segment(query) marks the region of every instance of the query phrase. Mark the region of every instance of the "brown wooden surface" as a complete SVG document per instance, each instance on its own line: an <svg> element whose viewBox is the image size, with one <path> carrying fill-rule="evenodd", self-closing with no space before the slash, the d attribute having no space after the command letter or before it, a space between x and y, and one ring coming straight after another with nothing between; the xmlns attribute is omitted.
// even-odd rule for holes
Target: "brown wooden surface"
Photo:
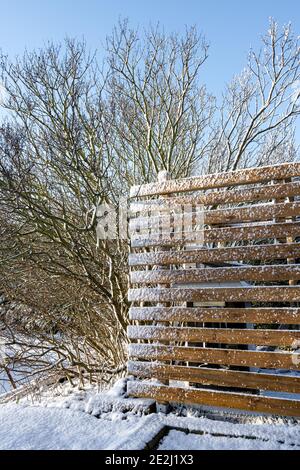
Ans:
<svg viewBox="0 0 300 470"><path fill-rule="evenodd" d="M156 378L161 381L178 380L193 384L229 387L229 392L167 386L155 386L148 383L129 383L129 394L155 399L160 402L197 403L212 406L221 406L283 415L300 416L300 401L251 395L230 391L230 387L294 393L300 393L300 378L295 376L279 374L280 369L300 371L300 354L293 349L300 341L300 331L294 328L300 324L300 271L300 216L300 182L291 179L300 176L300 163L287 163L278 165L148 184L133 187L130 196L139 200L131 203L131 237L131 247L135 252L129 255L129 264L132 268L129 281L138 288L129 290L129 300L134 303L129 312L130 320L139 323L128 327L128 335L132 342L129 346L128 372L140 378ZM188 206L192 209L189 227L183 227L182 206ZM244 345L268 346L276 350L246 350ZM226 282L251 282L253 286L230 287ZM222 303L224 308L192 306L195 301L206 305ZM243 265L236 263L260 261L259 265ZM227 366L254 370L227 370ZM248 246L227 246L233 243L238 244L246 242ZM272 329L271 324L280 325L280 329ZM253 328L253 324L259 324L264 328ZM158 195L168 197L148 199ZM135 270L139 265L146 269Z"/></svg>
<svg viewBox="0 0 300 470"><path fill-rule="evenodd" d="M295 202L285 202L278 204L263 204L250 206L225 209L212 210L205 213L204 220L205 224L224 224L240 222L247 223L245 222L270 220L276 217L280 217L285 218L299 216L300 204Z"/></svg>
<svg viewBox="0 0 300 470"><path fill-rule="evenodd" d="M243 409L258 412L270 413L279 415L292 416L300 416L300 401L259 396L255 396L247 394L221 392L197 389L179 388L154 385L150 385L146 383L128 382L128 392L129 396L155 399L161 401L166 401L180 403L193 403L197 404L221 407L229 407L237 409Z"/></svg>
<svg viewBox="0 0 300 470"><path fill-rule="evenodd" d="M171 380L177 380L184 381L206 385L216 385L228 387L256 389L278 391L287 391L291 393L300 393L300 381L299 377L288 376L284 375L248 372L223 369L214 369L202 367L192 367L172 365L154 362L150 363L141 361L128 361L128 373L140 378L155 378L160 379L167 378Z"/></svg>
<svg viewBox="0 0 300 470"><path fill-rule="evenodd" d="M277 244L249 246L230 247L224 248L199 248L198 250L165 252L133 253L129 254L129 266L137 266L163 264L169 265L174 264L199 263L221 263L227 261L240 261L280 259L293 258L300 258L300 243L292 243L290 244Z"/></svg>
<svg viewBox="0 0 300 470"><path fill-rule="evenodd" d="M166 200L157 199L153 200L142 200L130 203L130 212L134 215L137 211L141 215L153 211L160 211L173 209L183 205L220 205L232 203L250 202L254 202L266 200L271 200L275 198L280 194L283 198L300 195L300 181L289 183L284 183L268 185L250 188L236 189L223 189L220 191L214 191L198 193L191 195L182 195L175 197L170 197Z"/></svg>
<svg viewBox="0 0 300 470"><path fill-rule="evenodd" d="M250 329L226 328L205 328L155 326L140 326L130 325L127 329L127 334L130 339L138 339L158 341L175 341L193 343L205 342L206 343L241 344L251 344L261 346L270 345L283 347L287 346L290 347L297 341L300 345L300 331L290 330Z"/></svg>
<svg viewBox="0 0 300 470"><path fill-rule="evenodd" d="M296 280L300 280L300 265L282 265L252 266L209 268L184 269L168 271L149 270L145 271L132 271L130 274L130 280L132 284L136 283L141 284L176 283L188 283L215 282L219 281L223 282L230 281L279 281L292 279Z"/></svg>
<svg viewBox="0 0 300 470"><path fill-rule="evenodd" d="M131 307L129 311L129 317L131 320L160 322L164 321L175 322L215 322L271 324L300 324L300 308L266 307L255 308L251 307L245 308L216 308L194 307Z"/></svg>
<svg viewBox="0 0 300 470"><path fill-rule="evenodd" d="M300 214L300 203L292 202L285 202L287 203L269 204L263 204L244 207L201 211L198 207L198 214L193 214L190 220L194 223L201 222L210 225L219 224L242 223L257 221L263 221L270 220L274 218L285 218L299 216ZM146 217L138 217L131 220L129 224L130 230L141 230L146 231L151 228L153 230L159 226L163 228L174 226L183 225L184 221L184 215L180 213L172 215L171 212L169 215ZM199 218L199 214L202 214L203 220ZM170 214L172 217L172 222L170 222Z"/></svg>
<svg viewBox="0 0 300 470"><path fill-rule="evenodd" d="M129 357L157 361L173 360L182 361L188 361L198 363L225 365L246 366L271 369L283 369L300 370L300 354L288 352L267 352L230 349L190 347L172 346L149 344L129 344Z"/></svg>
<svg viewBox="0 0 300 470"><path fill-rule="evenodd" d="M271 223L267 225L261 224L253 224L248 226L228 227L217 228L200 230L191 232L186 232L181 236L174 237L172 233L156 233L145 239L143 236L133 237L131 243L132 248L157 246L161 247L166 246L182 246L188 243L210 243L238 241L246 241L273 238L280 238L284 234L289 237L296 237L300 236L300 222L289 222L287 223Z"/></svg>
<svg viewBox="0 0 300 470"><path fill-rule="evenodd" d="M130 189L130 198L153 195L161 195L173 193L208 189L213 188L256 183L269 181L275 179L283 179L300 176L300 163L286 163L284 164L246 169L231 172L212 174L196 177L185 178L174 181L168 181L156 183L152 183L134 186Z"/></svg>
<svg viewBox="0 0 300 470"><path fill-rule="evenodd" d="M131 301L167 302L217 301L236 302L295 302L300 301L300 286L270 287L268 286L253 286L249 287L233 287L179 288L145 288L129 289L127 298Z"/></svg>

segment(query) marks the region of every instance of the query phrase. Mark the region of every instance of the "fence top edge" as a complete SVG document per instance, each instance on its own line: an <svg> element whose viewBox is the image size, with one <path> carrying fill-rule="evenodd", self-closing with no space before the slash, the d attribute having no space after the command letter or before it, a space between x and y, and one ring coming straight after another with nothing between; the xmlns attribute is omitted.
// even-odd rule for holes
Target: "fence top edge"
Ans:
<svg viewBox="0 0 300 470"><path fill-rule="evenodd" d="M169 180L133 186L130 191L130 198L134 198L142 196L162 195L174 193L179 193L196 190L202 190L218 188L223 188L229 185L243 185L247 184L271 181L273 179L282 179L300 176L300 162L289 162L268 166L254 167L226 172L209 174L200 176L195 176L173 180Z"/></svg>

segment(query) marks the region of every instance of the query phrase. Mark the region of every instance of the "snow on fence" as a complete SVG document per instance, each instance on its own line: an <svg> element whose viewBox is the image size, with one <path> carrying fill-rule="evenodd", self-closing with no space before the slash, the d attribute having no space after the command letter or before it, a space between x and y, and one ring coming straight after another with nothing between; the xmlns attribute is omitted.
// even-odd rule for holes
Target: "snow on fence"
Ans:
<svg viewBox="0 0 300 470"><path fill-rule="evenodd" d="M300 163L288 163L279 165L239 170L232 172L173 180L160 177L158 182L133 187L131 191L131 253L129 257L132 287L129 291L131 325L127 329L130 338L128 372L141 380L128 382L128 392L130 396L152 398L161 403L171 402L188 403L239 409L283 415L300 416L300 305L300 242Z"/></svg>

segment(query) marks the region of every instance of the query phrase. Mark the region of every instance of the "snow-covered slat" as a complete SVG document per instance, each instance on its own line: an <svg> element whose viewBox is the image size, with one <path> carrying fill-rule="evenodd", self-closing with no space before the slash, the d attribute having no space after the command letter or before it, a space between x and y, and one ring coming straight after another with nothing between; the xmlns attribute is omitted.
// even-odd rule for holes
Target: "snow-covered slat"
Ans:
<svg viewBox="0 0 300 470"><path fill-rule="evenodd" d="M187 243L208 243L217 242L221 243L233 241L246 241L271 238L279 238L283 236L294 238L300 236L300 222L289 222L286 223L252 224L248 226L227 227L185 232L184 234L177 236L173 233L156 233L147 238L139 236L135 238L133 236L131 243L132 248L136 248L153 247L157 246L161 247L166 246L183 246Z"/></svg>
<svg viewBox="0 0 300 470"><path fill-rule="evenodd" d="M191 215L190 220L191 223L195 224L200 221L200 213L204 224L212 225L217 224L243 223L255 221L261 221L270 220L276 218L282 218L295 217L300 215L300 203L290 202L285 203L271 204L263 204L251 206L225 209L211 210L207 210L203 212L199 211ZM145 230L170 227L175 227L179 225L183 226L185 215L183 214L170 214L166 216L140 217L131 219L129 226L131 230Z"/></svg>
<svg viewBox="0 0 300 470"><path fill-rule="evenodd" d="M161 182L133 186L130 191L130 198L145 196L156 195L162 195L174 193L223 187L229 186L250 184L270 181L274 179L281 180L300 176L300 163L287 163L276 165L246 169L223 173L210 174L197 177L192 177L175 180L169 180Z"/></svg>
<svg viewBox="0 0 300 470"><path fill-rule="evenodd" d="M197 193L190 195L181 195L176 197L162 198L147 200L142 200L131 202L130 207L130 213L133 214L139 212L141 216L150 211L166 211L184 205L220 205L245 202L266 201L276 198L279 194L283 198L299 196L300 192L300 182L297 181L289 183L270 184L257 187L238 189L224 189L216 191L204 192Z"/></svg>
<svg viewBox="0 0 300 470"><path fill-rule="evenodd" d="M165 401L180 403L192 403L213 406L239 409L290 416L300 416L300 401L294 400L266 397L240 393L222 392L192 388L188 388L170 387L140 382L128 382L128 395L143 398L151 398L160 401Z"/></svg>
<svg viewBox="0 0 300 470"><path fill-rule="evenodd" d="M251 286L249 287L233 287L177 288L143 288L129 289L128 296L129 301L165 302L182 302L205 301L246 302L296 302L300 301L300 286L287 286L283 287L271 286Z"/></svg>
<svg viewBox="0 0 300 470"><path fill-rule="evenodd" d="M173 341L193 343L205 342L206 343L241 344L251 344L259 346L265 346L269 345L283 347L290 347L294 344L300 344L300 331L292 330L253 329L225 328L176 327L156 326L142 326L130 325L127 329L127 334L130 339L138 339L158 341Z"/></svg>
<svg viewBox="0 0 300 470"><path fill-rule="evenodd" d="M188 347L167 345L151 344L137 344L133 343L128 346L129 358L157 361L187 361L194 363L221 365L244 366L271 369L277 369L300 370L300 354L295 352L279 352L259 351L232 349L226 349L206 347Z"/></svg>
<svg viewBox="0 0 300 470"><path fill-rule="evenodd" d="M296 243L284 244L276 244L248 246L244 246L221 248L209 248L194 250L163 252L137 253L131 253L129 256L129 266L158 265L184 264L189 263L209 263L230 261L265 260L275 259L300 258L300 244Z"/></svg>
<svg viewBox="0 0 300 470"><path fill-rule="evenodd" d="M172 365L157 362L129 361L127 369L129 374L133 375L140 378L149 378L177 380L206 385L213 385L229 387L279 391L287 391L291 393L300 393L300 382L297 377L277 374L265 373L257 373L224 369L215 369L203 367L199 367Z"/></svg>
<svg viewBox="0 0 300 470"><path fill-rule="evenodd" d="M284 307L239 307L235 308L191 307L163 307L157 306L155 307L131 307L129 311L129 317L131 320L152 322L183 322L208 323L212 322L227 323L245 323L268 324L300 324L300 308Z"/></svg>
<svg viewBox="0 0 300 470"><path fill-rule="evenodd" d="M225 281L272 281L287 280L291 279L296 280L300 280L300 265L284 265L243 266L212 268L181 269L168 271L161 271L155 270L149 271L132 271L130 274L131 283L146 284L171 283L193 283Z"/></svg>

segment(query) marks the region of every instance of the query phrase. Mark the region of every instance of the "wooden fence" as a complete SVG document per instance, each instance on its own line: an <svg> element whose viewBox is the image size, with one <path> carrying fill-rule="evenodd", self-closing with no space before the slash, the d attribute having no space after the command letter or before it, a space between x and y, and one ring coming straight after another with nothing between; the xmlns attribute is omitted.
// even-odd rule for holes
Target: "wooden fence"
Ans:
<svg viewBox="0 0 300 470"><path fill-rule="evenodd" d="M172 181L168 180L133 187L131 191L131 253L129 257L132 287L129 291L131 325L127 328L130 339L128 373L142 379L128 383L128 392L131 396L152 398L160 402L190 403L255 411L283 415L300 416L300 372L300 306L300 263L300 163L285 164L189 178Z"/></svg>

